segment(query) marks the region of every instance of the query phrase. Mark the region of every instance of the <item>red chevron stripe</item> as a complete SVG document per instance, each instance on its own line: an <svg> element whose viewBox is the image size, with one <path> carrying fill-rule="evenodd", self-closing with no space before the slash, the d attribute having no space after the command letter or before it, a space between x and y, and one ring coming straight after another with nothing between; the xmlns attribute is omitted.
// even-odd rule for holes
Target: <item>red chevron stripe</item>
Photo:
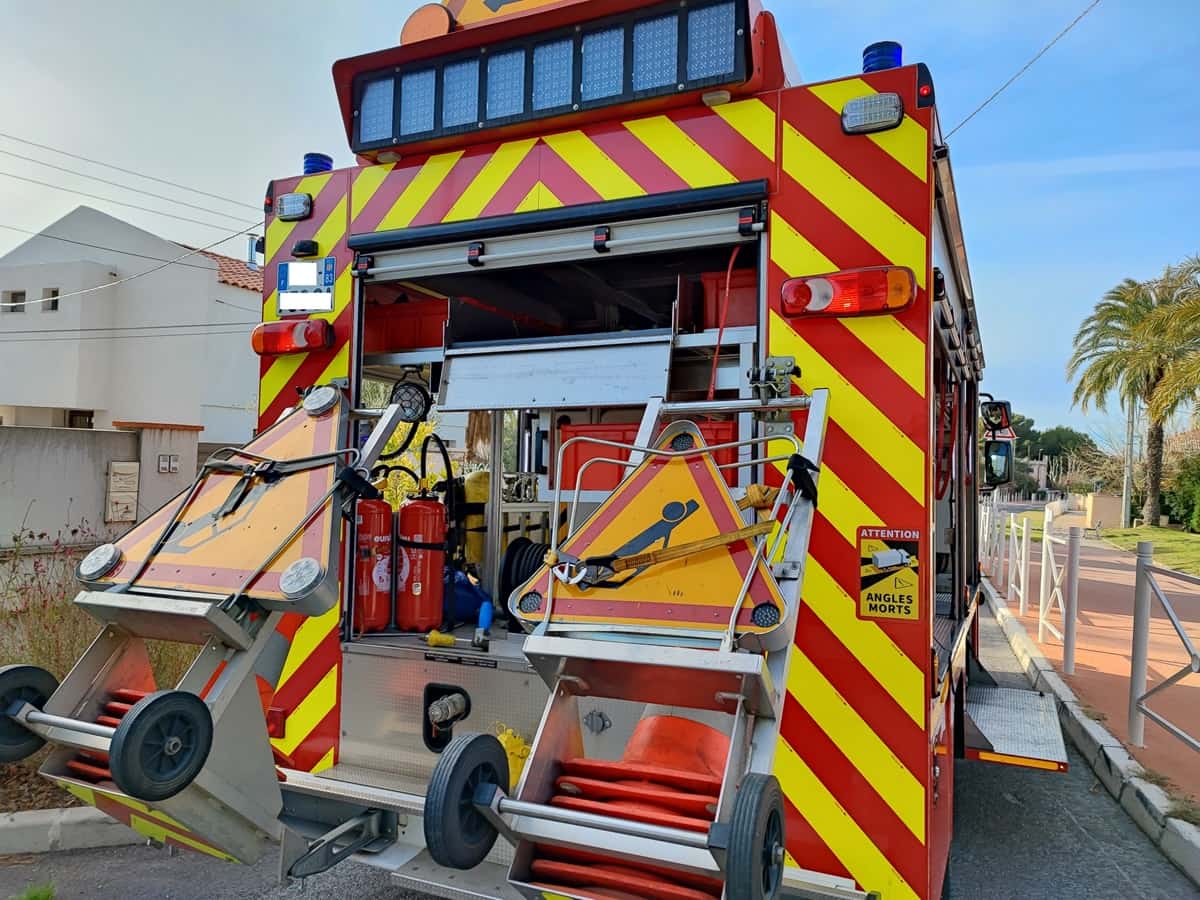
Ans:
<svg viewBox="0 0 1200 900"><path fill-rule="evenodd" d="M920 528L926 517L924 507L896 482L889 472L872 456L859 446L834 419L829 419L826 431L825 462L880 518L887 526L901 528Z"/></svg>
<svg viewBox="0 0 1200 900"><path fill-rule="evenodd" d="M493 155L499 145L494 144L484 147L470 149L451 169L412 221L411 226L434 224L442 222L451 209L470 186L472 182Z"/></svg>
<svg viewBox="0 0 1200 900"><path fill-rule="evenodd" d="M779 202L779 209L786 209L785 219L839 269L889 265L891 261L787 174L783 172L781 180L787 195L786 202ZM928 310L920 295L918 301L898 316L898 320L924 342L927 328L924 312L918 316L918 311ZM773 309L778 310L781 301L779 290L769 292ZM796 276L822 273L795 272Z"/></svg>
<svg viewBox="0 0 1200 900"><path fill-rule="evenodd" d="M917 890L925 881L926 847L915 837L871 784L792 695L788 693L780 731L784 739L804 760L815 775L834 795L841 806L910 886Z"/></svg>
<svg viewBox="0 0 1200 900"><path fill-rule="evenodd" d="M340 638L340 630L335 625L324 639L316 646L308 657L292 675L290 679L275 692L271 705L291 712L313 691L320 682L341 659Z"/></svg>
<svg viewBox="0 0 1200 900"><path fill-rule="evenodd" d="M421 169L423 162L406 161L398 164L386 176L376 192L366 204L351 224L351 232L356 234L375 231L398 198L415 178ZM351 186L351 198L353 202L355 186Z"/></svg>
<svg viewBox="0 0 1200 900"><path fill-rule="evenodd" d="M883 739L909 771L923 784L926 780L928 739L924 728L912 720L863 664L810 608L802 602L795 642L838 692L878 736Z"/></svg>
<svg viewBox="0 0 1200 900"><path fill-rule="evenodd" d="M790 798L785 798L786 849L801 867L833 876L852 879L851 874L815 831Z"/></svg>
<svg viewBox="0 0 1200 900"><path fill-rule="evenodd" d="M588 137L648 193L655 193L685 190L690 187L677 173L668 166L641 141L625 128L618 125L610 125L587 131Z"/></svg>
<svg viewBox="0 0 1200 900"><path fill-rule="evenodd" d="M328 715L324 717L294 751L291 756L296 768L302 771L311 771L313 767L323 759L330 749L335 749L335 763L340 727L340 705L335 705Z"/></svg>
<svg viewBox="0 0 1200 900"><path fill-rule="evenodd" d="M291 248L296 241L311 239L323 224L347 190L349 178L345 171L333 173L324 186L313 199L311 216L307 219L297 222L291 233L268 261L268 266L275 265L290 258ZM293 191L301 179L297 178L282 182L277 182L275 186L275 197ZM272 286L276 283L273 275L272 280L263 283ZM268 275L264 268L264 278Z"/></svg>
<svg viewBox="0 0 1200 900"><path fill-rule="evenodd" d="M536 185L540 178L539 156L541 148L536 146L521 162L515 171L490 200L481 213L481 217L486 217L513 213L517 207Z"/></svg>
<svg viewBox="0 0 1200 900"><path fill-rule="evenodd" d="M740 181L763 177L764 172L774 172L775 164L720 116L707 110L702 112L686 109L668 112L669 117L708 154L714 158Z"/></svg>
<svg viewBox="0 0 1200 900"><path fill-rule="evenodd" d="M565 206L602 201L603 197L584 180L582 176L573 169L556 153L547 146L539 147L540 175L543 182Z"/></svg>
<svg viewBox="0 0 1200 900"><path fill-rule="evenodd" d="M840 115L808 89L788 92L782 115L785 120L913 226L923 233L928 232L930 212L929 187L867 136L845 134L841 128Z"/></svg>

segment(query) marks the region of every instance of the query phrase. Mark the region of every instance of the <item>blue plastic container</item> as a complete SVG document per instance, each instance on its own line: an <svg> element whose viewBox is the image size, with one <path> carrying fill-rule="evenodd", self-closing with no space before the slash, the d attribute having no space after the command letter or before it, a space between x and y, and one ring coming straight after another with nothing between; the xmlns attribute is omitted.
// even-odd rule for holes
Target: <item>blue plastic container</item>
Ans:
<svg viewBox="0 0 1200 900"><path fill-rule="evenodd" d="M880 41L866 47L863 52L863 72L868 73L902 66L902 47L899 43L892 41Z"/></svg>

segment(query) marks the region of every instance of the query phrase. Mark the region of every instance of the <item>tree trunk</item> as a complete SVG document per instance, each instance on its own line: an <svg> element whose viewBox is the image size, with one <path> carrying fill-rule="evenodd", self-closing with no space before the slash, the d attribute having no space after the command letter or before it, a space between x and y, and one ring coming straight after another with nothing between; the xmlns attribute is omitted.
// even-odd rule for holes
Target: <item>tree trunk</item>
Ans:
<svg viewBox="0 0 1200 900"><path fill-rule="evenodd" d="M1160 509L1160 499L1163 461L1164 423L1151 421L1148 427L1146 445L1145 496L1142 514L1146 525L1155 526L1159 525Z"/></svg>

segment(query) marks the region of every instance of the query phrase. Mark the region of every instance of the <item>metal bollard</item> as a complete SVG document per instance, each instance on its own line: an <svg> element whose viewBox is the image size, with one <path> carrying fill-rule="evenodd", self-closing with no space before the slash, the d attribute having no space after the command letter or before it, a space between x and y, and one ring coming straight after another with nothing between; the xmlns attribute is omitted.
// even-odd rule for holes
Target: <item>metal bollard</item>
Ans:
<svg viewBox="0 0 1200 900"><path fill-rule="evenodd" d="M1064 630L1063 673L1069 675L1074 675L1078 597L1079 562L1082 534L1082 528L1075 526L1069 529L1066 569L1066 591L1064 615Z"/></svg>
<svg viewBox="0 0 1200 900"><path fill-rule="evenodd" d="M1020 598L1020 612L1023 616L1027 610L1029 591L1028 593L1031 548L1030 547L1030 534L1031 528L1029 518L1024 518L1022 528L1021 573Z"/></svg>
<svg viewBox="0 0 1200 900"><path fill-rule="evenodd" d="M1128 730L1130 742L1136 747L1144 747L1144 715L1139 707L1139 702L1146 690L1149 624L1150 614L1150 582L1151 574L1145 569L1152 564L1153 550L1151 542L1137 542L1137 554L1130 676L1130 695L1128 715Z"/></svg>
<svg viewBox="0 0 1200 900"><path fill-rule="evenodd" d="M1050 557L1052 549L1049 532L1044 531L1041 546L1041 559L1039 593L1039 632L1038 641L1043 639L1041 622L1044 617L1044 612L1052 587Z"/></svg>

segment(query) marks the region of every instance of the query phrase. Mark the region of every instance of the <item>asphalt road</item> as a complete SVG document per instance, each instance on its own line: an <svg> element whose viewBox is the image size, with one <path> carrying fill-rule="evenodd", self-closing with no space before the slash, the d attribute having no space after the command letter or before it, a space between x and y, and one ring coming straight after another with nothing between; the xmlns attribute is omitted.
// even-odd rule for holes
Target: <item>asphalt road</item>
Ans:
<svg viewBox="0 0 1200 900"><path fill-rule="evenodd" d="M1061 900L1066 897L1103 900L1200 900L1200 892L1156 850L1092 775L1084 761L1072 751L1070 773L1057 775L970 762L956 764L956 835L952 852L950 900ZM307 900L419 900L422 896L392 888L386 873L350 861L301 885L282 887L276 883L274 857L252 867L231 866L189 853L170 855L161 849L136 847L24 857L0 857L0 897L13 897L32 885L53 883L57 900L118 897L122 900L229 900L247 898L303 898ZM1003 684L1024 687L1028 685L994 624L985 623L984 661Z"/></svg>

